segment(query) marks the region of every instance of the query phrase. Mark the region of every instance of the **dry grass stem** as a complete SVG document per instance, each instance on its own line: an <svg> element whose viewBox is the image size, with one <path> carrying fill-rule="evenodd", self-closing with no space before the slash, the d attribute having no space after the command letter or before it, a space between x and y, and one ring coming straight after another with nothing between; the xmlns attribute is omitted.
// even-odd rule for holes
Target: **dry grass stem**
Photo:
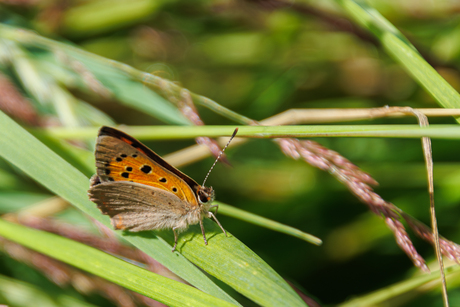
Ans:
<svg viewBox="0 0 460 307"><path fill-rule="evenodd" d="M371 178L368 174L362 171L348 160L337 153L324 147L313 141L300 141L296 139L290 139L284 138L275 140L279 145L284 154L295 159L301 159L313 166L330 173L349 188L351 192L367 205L372 212L379 216L383 216L386 223L394 235L397 243L401 248L409 257L415 265L424 271L429 271L423 258L418 254L409 237L403 225L399 220L399 214L392 209L392 204L385 201L377 194L372 189L368 184L376 184L375 180Z"/></svg>
<svg viewBox="0 0 460 307"><path fill-rule="evenodd" d="M447 286L440 242L439 234L435 209L434 193L432 148L431 143L431 139L428 137L421 137L423 153L426 165L427 176L430 205L431 226L434 240L432 242L435 248L436 255L440 269L443 298L444 306L447 307L449 306L447 290ZM391 111L405 113L414 115L417 119L421 127L429 127L428 117L421 112L408 107L393 107L388 109L390 113Z"/></svg>
<svg viewBox="0 0 460 307"><path fill-rule="evenodd" d="M260 121L259 124L268 126L275 125L301 124L304 123L319 123L353 120L366 119L370 119L378 117L392 116L399 117L408 116L407 112L396 112L385 107L384 108L366 109L291 109ZM194 145L164 156L165 160L177 167L184 166L201 160L209 156L209 151L205 148L199 145ZM419 111L428 116L460 116L460 109L413 109ZM230 147L234 147L248 141L249 140L236 137L232 142ZM223 137L217 142L222 146L226 144L229 138ZM309 120L317 117L319 121L311 121ZM253 125L258 123L252 120Z"/></svg>
<svg viewBox="0 0 460 307"><path fill-rule="evenodd" d="M386 117L392 117L399 118L408 116L408 112L399 111L394 108L387 108L370 108L348 109L290 109L262 121L263 125L280 125L303 124L310 124L333 123L349 121L353 121L371 119ZM411 109L415 111L430 117L460 116L460 109L446 109L436 108L430 109L426 108L424 109Z"/></svg>
<svg viewBox="0 0 460 307"><path fill-rule="evenodd" d="M421 238L434 245L435 243L435 239L433 233L429 227L404 212L400 212L401 215L406 221L417 235ZM448 240L440 235L439 241L440 245L440 249L443 255L444 255L449 259L459 264L460 264L460 245Z"/></svg>
<svg viewBox="0 0 460 307"><path fill-rule="evenodd" d="M301 158L313 166L329 172L344 184L376 214L385 217L385 221L394 234L398 244L414 263L418 267L425 271L429 270L423 259L416 251L404 227L400 221L399 208L381 198L369 185L376 185L377 183L371 176L361 170L351 162L335 152L324 147L313 141L301 141L285 138L276 140L285 154L295 159ZM344 120L352 120L382 117L398 117L410 115L416 115L420 122L424 122L422 115L437 116L453 116L460 115L459 110L439 109L415 109L403 107L383 108L370 109L332 110L332 114L328 114L329 110L289 110L260 122L261 125L271 125L275 124L298 123L306 120L304 114L313 113L315 118L320 111L323 116L320 122L324 122L328 118L335 121L340 118ZM188 159L192 156L194 161L204 158L208 154L197 146L193 146L164 157L170 162L177 166L188 164ZM456 249L447 241L443 241L445 251ZM234 146L246 140L237 139L231 144ZM304 113L299 116L290 116L297 113ZM425 234L421 238L430 237ZM228 138L222 138L222 143Z"/></svg>
<svg viewBox="0 0 460 307"><path fill-rule="evenodd" d="M71 68L81 79L88 89L89 89L101 97L107 99L111 98L113 96L112 92L99 81L90 70L85 67L81 62L72 58L68 56L63 52L59 50L54 50L54 53L57 60L62 63L63 66Z"/></svg>
<svg viewBox="0 0 460 307"><path fill-rule="evenodd" d="M179 109L183 115L191 121L195 125L200 126L205 125L201 119L197 110L193 102L190 92L185 89L181 89L181 98L178 104ZM197 144L206 146L215 158L219 156L221 152L221 148L216 140L208 137L199 137L195 139ZM220 156L220 161L228 165L231 165L224 153Z"/></svg>

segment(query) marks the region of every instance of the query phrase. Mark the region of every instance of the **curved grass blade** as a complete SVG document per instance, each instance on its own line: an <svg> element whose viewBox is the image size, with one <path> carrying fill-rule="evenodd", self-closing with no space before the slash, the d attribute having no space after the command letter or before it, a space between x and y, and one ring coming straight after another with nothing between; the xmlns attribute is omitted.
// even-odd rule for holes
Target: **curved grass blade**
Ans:
<svg viewBox="0 0 460 307"><path fill-rule="evenodd" d="M270 229L293 236L313 244L317 245L321 245L322 243L321 239L292 227L283 224L240 209L220 202L215 201L213 204L219 205L218 212L222 214L236 218L256 225Z"/></svg>
<svg viewBox="0 0 460 307"><path fill-rule="evenodd" d="M373 33L380 41L385 50L395 59L420 83L434 98L440 105L446 108L460 108L460 95L445 79L440 76L432 66L428 64L409 41L386 19L376 10L363 1L345 0L337 0L337 3L359 24Z"/></svg>
<svg viewBox="0 0 460 307"><path fill-rule="evenodd" d="M5 238L34 250L108 280L126 288L171 306L235 306L235 305L207 294L195 288L151 272L117 258L106 253L78 242L53 234L29 228L0 219L0 235Z"/></svg>
<svg viewBox="0 0 460 307"><path fill-rule="evenodd" d="M205 246L198 227L192 227L191 230L181 235L178 250L182 253L171 253L172 231L161 232L161 236L155 236L153 232L133 233L126 232L122 235L131 243L198 288L208 293L231 302L236 302L208 279L195 267L185 260L184 256L207 272L226 283L247 297L264 306L305 306L304 302L290 286L260 258L234 237L227 238L221 234L221 230L212 222L206 219L205 224L210 245ZM20 168L33 178L57 194L75 205L89 215L109 226L109 218L101 214L93 203L88 200L86 193L88 186L88 178L79 172L64 161L4 114L0 112L0 130L9 132L0 141L0 155ZM170 244L165 244L164 236Z"/></svg>
<svg viewBox="0 0 460 307"><path fill-rule="evenodd" d="M259 304L263 306L305 306L305 302L300 299L295 292L286 282L251 250L228 232L228 237L225 236L219 226L208 218L203 221L206 231L206 235L209 242L207 246L204 243L200 228L198 225L191 226L187 232L181 234L178 241L177 250L188 259L200 267L204 268L210 274L230 285L236 290ZM162 235L170 244L174 244L174 235L169 232ZM278 286L274 287L273 282L277 282Z"/></svg>

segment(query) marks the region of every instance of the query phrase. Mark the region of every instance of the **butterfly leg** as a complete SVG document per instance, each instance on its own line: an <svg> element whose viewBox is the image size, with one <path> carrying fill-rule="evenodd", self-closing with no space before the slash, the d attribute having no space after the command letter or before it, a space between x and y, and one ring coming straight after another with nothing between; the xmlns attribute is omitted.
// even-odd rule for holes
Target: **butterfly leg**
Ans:
<svg viewBox="0 0 460 307"><path fill-rule="evenodd" d="M228 236L225 230L215 216L212 212L208 212L208 216L209 218L213 218L222 230L226 237L228 237Z"/></svg>
<svg viewBox="0 0 460 307"><path fill-rule="evenodd" d="M208 208L211 209L215 207L216 209L214 215L217 215L219 205L213 205Z"/></svg>
<svg viewBox="0 0 460 307"><path fill-rule="evenodd" d="M175 251L177 246L178 236L175 230L176 228L177 230L177 227L173 227L175 228L172 228L174 234L175 242L174 246L172 250L173 253Z"/></svg>
<svg viewBox="0 0 460 307"><path fill-rule="evenodd" d="M204 240L206 246L207 244L208 246L207 238L206 240L205 232L202 220L199 221L200 225Z"/></svg>

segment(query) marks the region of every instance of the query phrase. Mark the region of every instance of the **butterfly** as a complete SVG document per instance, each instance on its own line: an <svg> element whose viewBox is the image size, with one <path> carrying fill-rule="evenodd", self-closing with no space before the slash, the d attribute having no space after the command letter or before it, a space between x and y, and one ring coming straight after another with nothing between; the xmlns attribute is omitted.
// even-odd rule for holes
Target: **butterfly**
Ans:
<svg viewBox="0 0 460 307"><path fill-rule="evenodd" d="M215 207L217 212L218 205L211 206L215 196L213 188L200 185L188 176L169 164L158 155L134 138L121 131L104 125L99 131L96 144L95 154L97 173L90 179L89 199L95 203L102 213L109 216L114 229L127 230L134 232L149 230L172 229L174 234L173 253L177 247L178 233L187 229L189 225L200 224L205 244L208 245L203 224L203 217L213 218L227 237L226 232L210 209ZM235 136L237 128L231 139Z"/></svg>

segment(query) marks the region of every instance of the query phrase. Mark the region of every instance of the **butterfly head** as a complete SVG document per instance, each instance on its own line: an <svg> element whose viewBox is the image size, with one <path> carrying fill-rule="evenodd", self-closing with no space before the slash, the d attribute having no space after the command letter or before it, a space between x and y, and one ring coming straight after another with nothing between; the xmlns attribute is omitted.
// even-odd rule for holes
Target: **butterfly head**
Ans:
<svg viewBox="0 0 460 307"><path fill-rule="evenodd" d="M198 200L201 205L208 204L214 201L215 193L212 187L210 187L200 186L198 190L197 195Z"/></svg>

